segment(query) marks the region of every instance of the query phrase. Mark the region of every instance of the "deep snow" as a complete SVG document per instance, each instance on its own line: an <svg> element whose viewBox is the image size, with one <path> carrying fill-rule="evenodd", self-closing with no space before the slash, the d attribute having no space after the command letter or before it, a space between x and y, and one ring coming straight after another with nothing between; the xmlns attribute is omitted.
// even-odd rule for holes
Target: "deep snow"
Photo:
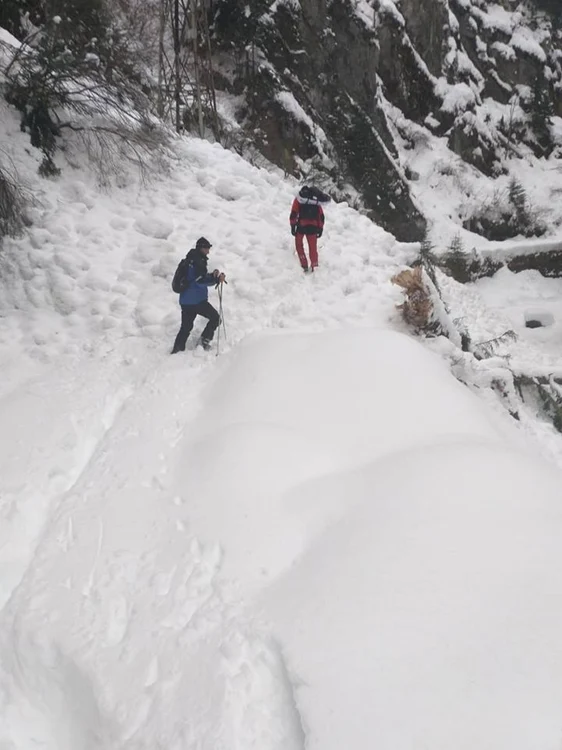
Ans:
<svg viewBox="0 0 562 750"><path fill-rule="evenodd" d="M0 259L0 425L0 746L11 749L301 750L305 748L488 748L496 750L552 750L562 742L561 696L560 495L561 439L552 426L526 412L517 424L488 388L502 361L473 362L440 339L422 345L409 337L396 308L402 297L389 278L416 254L343 203L328 206L318 274L302 276L287 227L295 186L275 170L258 169L220 147L188 138L176 141L172 166L144 186L124 170L118 185L101 193L88 169L67 167L56 182L36 177L38 161L12 112L2 105L2 148L7 150L35 199L23 237L5 241ZM442 280L453 315L465 318L475 339L485 340L512 327L520 334L508 352L517 367L555 371L560 341L558 282L505 272L469 288ZM180 314L170 283L176 264L202 233L213 242L210 265L227 271L221 356L194 349L169 357ZM524 311L547 307L554 321L545 329L525 329ZM450 371L471 376L472 393Z"/></svg>

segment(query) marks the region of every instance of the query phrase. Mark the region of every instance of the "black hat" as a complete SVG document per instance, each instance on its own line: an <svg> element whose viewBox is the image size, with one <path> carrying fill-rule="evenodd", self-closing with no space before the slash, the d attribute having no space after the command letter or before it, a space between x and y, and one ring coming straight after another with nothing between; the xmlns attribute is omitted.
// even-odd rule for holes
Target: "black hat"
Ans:
<svg viewBox="0 0 562 750"><path fill-rule="evenodd" d="M196 245L196 249L200 249L211 248L212 246L210 242L204 237L201 237L197 240Z"/></svg>

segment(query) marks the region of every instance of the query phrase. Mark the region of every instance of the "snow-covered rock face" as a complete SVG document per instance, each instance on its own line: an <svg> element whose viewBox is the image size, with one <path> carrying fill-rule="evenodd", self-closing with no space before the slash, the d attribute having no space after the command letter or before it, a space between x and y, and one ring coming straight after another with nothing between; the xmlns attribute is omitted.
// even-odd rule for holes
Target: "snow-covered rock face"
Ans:
<svg viewBox="0 0 562 750"><path fill-rule="evenodd" d="M232 51L251 50L251 65L238 66L232 85L247 96L238 114L251 129L263 154L289 172L304 177L314 170L324 173L334 193L360 200L375 221L403 240L420 239L426 224L410 194L410 186L400 163L398 140L404 136L397 121L405 118L446 139L449 149L489 178L505 171L502 161L506 151L523 143L538 157L548 156L556 145L550 130L549 116L562 113L562 37L560 11L547 0L504 0L500 3L478 0L340 0L327 4L318 0L264 2L229 0L229 14L237 12L243 21L232 24L232 15L226 15L226 2L217 4L216 41Z"/></svg>
<svg viewBox="0 0 562 750"><path fill-rule="evenodd" d="M379 45L376 28L376 13L367 2L354 3L338 0L327 5L316 0L305 0L299 5L288 2L275 2L268 8L253 0L247 4L241 2L237 22L218 9L216 31L219 42L228 48L252 50L249 65L237 70L234 85L246 94L245 103L239 112L263 153L290 173L303 174L315 169L329 176L331 192L364 204L376 222L404 241L418 240L424 235L425 221L410 197L407 184L394 160L396 155L385 115L378 101Z"/></svg>
<svg viewBox="0 0 562 750"><path fill-rule="evenodd" d="M434 75L439 75L443 66L447 35L449 31L449 17L448 4L443 0L401 0L400 9L403 16L408 34L416 51L421 55L429 71Z"/></svg>

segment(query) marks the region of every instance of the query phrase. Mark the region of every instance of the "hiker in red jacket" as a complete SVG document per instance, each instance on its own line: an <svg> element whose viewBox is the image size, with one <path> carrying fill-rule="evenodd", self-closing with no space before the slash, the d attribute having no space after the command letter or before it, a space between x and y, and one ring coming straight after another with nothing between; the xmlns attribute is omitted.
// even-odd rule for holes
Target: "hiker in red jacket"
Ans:
<svg viewBox="0 0 562 750"><path fill-rule="evenodd" d="M324 224L324 213L320 203L330 201L329 197L317 189L303 186L294 200L291 208L290 219L291 232L295 239L295 246L302 268L306 273L309 269L308 260L305 253L303 240L306 235L310 259L310 270L313 271L318 265L317 238L322 236Z"/></svg>

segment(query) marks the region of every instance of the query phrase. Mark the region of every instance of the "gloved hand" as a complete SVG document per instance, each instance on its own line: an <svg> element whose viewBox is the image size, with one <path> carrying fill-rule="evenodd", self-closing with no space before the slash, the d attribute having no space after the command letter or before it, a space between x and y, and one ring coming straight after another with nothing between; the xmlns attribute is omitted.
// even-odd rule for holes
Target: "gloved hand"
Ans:
<svg viewBox="0 0 562 750"><path fill-rule="evenodd" d="M323 229L318 229L317 232L317 237L319 238L321 237L323 233Z"/></svg>
<svg viewBox="0 0 562 750"><path fill-rule="evenodd" d="M218 277L220 273L221 272L217 269L214 269L212 273L212 274L214 277Z"/></svg>
<svg viewBox="0 0 562 750"><path fill-rule="evenodd" d="M297 233L297 225L292 225L291 228L291 232L294 237Z"/></svg>

